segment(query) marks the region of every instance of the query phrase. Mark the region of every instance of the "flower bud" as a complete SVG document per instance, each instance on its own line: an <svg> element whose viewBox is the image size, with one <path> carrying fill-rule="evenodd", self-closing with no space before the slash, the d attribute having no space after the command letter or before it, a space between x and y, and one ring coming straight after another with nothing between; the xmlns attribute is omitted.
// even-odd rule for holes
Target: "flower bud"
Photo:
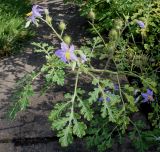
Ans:
<svg viewBox="0 0 160 152"><path fill-rule="evenodd" d="M66 29L66 25L62 20L59 25L59 29L62 31Z"/></svg>
<svg viewBox="0 0 160 152"><path fill-rule="evenodd" d="M110 42L109 41L108 46L107 48L109 53L113 52L114 51L116 46L115 43L116 42Z"/></svg>
<svg viewBox="0 0 160 152"><path fill-rule="evenodd" d="M66 44L70 45L71 41L71 37L67 35L66 36L65 35L63 39Z"/></svg>
<svg viewBox="0 0 160 152"><path fill-rule="evenodd" d="M109 33L109 39L112 41L116 41L118 37L118 32L114 29L112 29Z"/></svg>
<svg viewBox="0 0 160 152"><path fill-rule="evenodd" d="M44 9L44 11L46 15L46 16L50 14L49 13L48 9Z"/></svg>
<svg viewBox="0 0 160 152"><path fill-rule="evenodd" d="M92 9L91 9L88 15L88 19L89 18L92 20L94 20L96 15L95 14Z"/></svg>
<svg viewBox="0 0 160 152"><path fill-rule="evenodd" d="M48 14L46 17L46 19L47 23L51 24L52 20L52 16L51 18Z"/></svg>
<svg viewBox="0 0 160 152"><path fill-rule="evenodd" d="M123 25L123 21L121 19L117 19L116 21L115 19L115 27L118 31L119 30L121 29Z"/></svg>

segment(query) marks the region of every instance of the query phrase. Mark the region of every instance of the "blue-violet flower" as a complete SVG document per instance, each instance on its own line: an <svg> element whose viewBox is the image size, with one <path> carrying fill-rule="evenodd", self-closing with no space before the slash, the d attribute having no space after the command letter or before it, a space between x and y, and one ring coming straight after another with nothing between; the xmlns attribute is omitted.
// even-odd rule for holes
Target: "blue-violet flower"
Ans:
<svg viewBox="0 0 160 152"><path fill-rule="evenodd" d="M61 49L57 50L55 53L55 55L59 57L62 61L66 63L66 62L71 61L77 61L78 59L76 55L74 53L74 45L68 46L66 43L62 42L61 45Z"/></svg>
<svg viewBox="0 0 160 152"><path fill-rule="evenodd" d="M146 93L141 93L142 97L144 98L143 102L154 101L153 95L153 91L149 89L148 88Z"/></svg>
<svg viewBox="0 0 160 152"><path fill-rule="evenodd" d="M110 102L111 100L108 96L106 99L107 102ZM103 98L101 97L97 100L101 102L102 100L103 102Z"/></svg>
<svg viewBox="0 0 160 152"><path fill-rule="evenodd" d="M114 84L114 90L117 91L119 90L119 85L118 84Z"/></svg>
<svg viewBox="0 0 160 152"><path fill-rule="evenodd" d="M29 20L31 20L35 25L36 21L37 16L38 17L42 17L41 14L41 12L45 11L44 10L41 6L37 5L33 5L32 10L30 13L26 14L27 15Z"/></svg>
<svg viewBox="0 0 160 152"><path fill-rule="evenodd" d="M145 25L143 21L138 20L137 23L141 28L145 28Z"/></svg>

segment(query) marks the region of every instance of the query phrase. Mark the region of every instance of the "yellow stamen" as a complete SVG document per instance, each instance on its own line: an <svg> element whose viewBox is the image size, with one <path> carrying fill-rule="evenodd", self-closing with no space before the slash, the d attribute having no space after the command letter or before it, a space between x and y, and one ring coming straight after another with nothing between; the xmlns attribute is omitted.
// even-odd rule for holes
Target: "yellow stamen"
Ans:
<svg viewBox="0 0 160 152"><path fill-rule="evenodd" d="M70 52L68 51L66 51L65 56L67 60L70 60Z"/></svg>
<svg viewBox="0 0 160 152"><path fill-rule="evenodd" d="M32 11L28 13L27 12L26 16L32 16Z"/></svg>

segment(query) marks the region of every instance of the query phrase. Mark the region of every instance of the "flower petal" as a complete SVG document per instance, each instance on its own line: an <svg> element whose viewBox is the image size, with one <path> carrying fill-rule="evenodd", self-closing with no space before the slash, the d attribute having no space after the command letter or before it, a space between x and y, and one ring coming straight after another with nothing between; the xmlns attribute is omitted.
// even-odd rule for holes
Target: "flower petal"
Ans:
<svg viewBox="0 0 160 152"><path fill-rule="evenodd" d="M141 93L142 97L144 98L148 98L148 94L146 93Z"/></svg>
<svg viewBox="0 0 160 152"><path fill-rule="evenodd" d="M70 54L70 59L76 61L78 61L78 59L76 55L72 52Z"/></svg>
<svg viewBox="0 0 160 152"><path fill-rule="evenodd" d="M38 8L40 6L36 5L33 5L32 10L33 15L36 17L41 17L41 15Z"/></svg>
<svg viewBox="0 0 160 152"><path fill-rule="evenodd" d="M141 93L142 97L144 98L143 102L147 102L148 100L148 94L146 93Z"/></svg>
<svg viewBox="0 0 160 152"><path fill-rule="evenodd" d="M66 43L62 42L61 45L61 49L66 52L67 51L69 50L69 47Z"/></svg>
<svg viewBox="0 0 160 152"><path fill-rule="evenodd" d="M63 57L62 55L61 60L66 63L67 61L66 57L64 55Z"/></svg>
<svg viewBox="0 0 160 152"><path fill-rule="evenodd" d="M153 91L149 89L147 89L147 94L151 96L153 96Z"/></svg>
<svg viewBox="0 0 160 152"><path fill-rule="evenodd" d="M146 98L142 101L143 103L148 102L148 98Z"/></svg>
<svg viewBox="0 0 160 152"><path fill-rule="evenodd" d="M65 56L65 52L62 50L60 49L56 51L55 54L57 56L64 62L67 62L67 60Z"/></svg>
<svg viewBox="0 0 160 152"><path fill-rule="evenodd" d="M36 24L36 19L34 15L31 16L27 18L30 20L35 24Z"/></svg>
<svg viewBox="0 0 160 152"><path fill-rule="evenodd" d="M56 51L55 54L56 56L60 57L65 56L65 52L60 49Z"/></svg>
<svg viewBox="0 0 160 152"><path fill-rule="evenodd" d="M69 52L73 52L75 49L74 50L74 45L71 45L69 50L71 51Z"/></svg>

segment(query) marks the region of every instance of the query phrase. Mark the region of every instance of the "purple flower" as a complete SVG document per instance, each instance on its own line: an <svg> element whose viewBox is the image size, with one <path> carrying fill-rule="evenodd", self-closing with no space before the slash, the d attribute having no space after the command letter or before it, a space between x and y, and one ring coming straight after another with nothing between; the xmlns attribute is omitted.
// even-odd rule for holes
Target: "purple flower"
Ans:
<svg viewBox="0 0 160 152"><path fill-rule="evenodd" d="M110 91L106 91L107 96L106 99L107 102L110 102L111 100L109 96L113 96L113 95ZM103 101L103 99L105 98L101 97L97 100L99 101Z"/></svg>
<svg viewBox="0 0 160 152"><path fill-rule="evenodd" d="M119 90L119 85L118 84L114 84L114 90L117 91Z"/></svg>
<svg viewBox="0 0 160 152"><path fill-rule="evenodd" d="M113 89L114 91L118 91L119 89L119 85L118 84L114 84L114 88ZM104 92L108 92L108 90L110 90L109 86L107 86L106 88L105 86Z"/></svg>
<svg viewBox="0 0 160 152"><path fill-rule="evenodd" d="M44 11L42 7L38 5L33 5L32 10L31 12L26 15L30 17L27 18L30 20L35 24L36 22L36 18L39 17L43 17L41 16L41 12L43 12Z"/></svg>
<svg viewBox="0 0 160 152"><path fill-rule="evenodd" d="M55 53L55 55L59 57L62 61L66 63L66 62L71 61L77 61L78 59L76 55L74 53L74 45L68 46L66 43L62 42L61 45L61 49L57 50Z"/></svg>
<svg viewBox="0 0 160 152"><path fill-rule="evenodd" d="M142 97L144 98L143 102L154 101L153 95L153 91L149 89L148 88L146 93L141 93Z"/></svg>
<svg viewBox="0 0 160 152"><path fill-rule="evenodd" d="M110 102L111 100L108 96L106 99L107 102Z"/></svg>
<svg viewBox="0 0 160 152"><path fill-rule="evenodd" d="M110 102L111 100L108 96L106 99L107 102ZM101 102L102 100L103 102L103 98L101 97L97 100Z"/></svg>
<svg viewBox="0 0 160 152"><path fill-rule="evenodd" d="M138 20L137 23L141 28L145 28L145 25L143 21Z"/></svg>

